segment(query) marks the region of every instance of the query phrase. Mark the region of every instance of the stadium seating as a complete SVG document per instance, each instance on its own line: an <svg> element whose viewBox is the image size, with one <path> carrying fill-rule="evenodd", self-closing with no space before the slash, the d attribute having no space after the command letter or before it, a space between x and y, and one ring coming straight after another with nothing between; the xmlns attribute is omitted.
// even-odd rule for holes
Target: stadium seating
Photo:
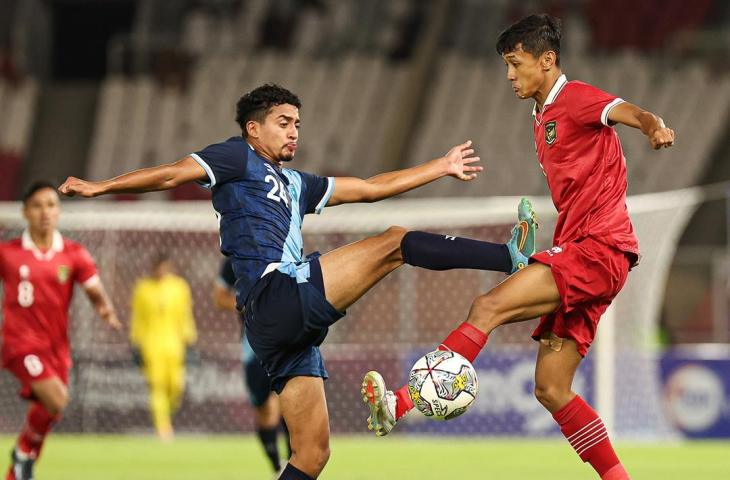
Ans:
<svg viewBox="0 0 730 480"><path fill-rule="evenodd" d="M514 13L506 2L492 2L488 22L472 21L485 15L481 2L459 1L460 7L453 10L419 109L405 124L396 122L400 100L407 91L406 79L414 64L410 59L394 63L389 57L400 23L412 13L412 2L368 2L360 0L322 2L324 10L304 9L292 26L293 38L288 47L257 48L264 40L257 33L272 11L264 0L254 0L234 14L222 15L199 9L189 13L182 27L182 45L197 56L186 88L164 86L149 75L126 77L111 75L103 83L89 163L89 175L93 178L106 177L129 169L169 161L236 133L234 103L242 92L268 81L290 86L303 99L301 140L296 167L324 174L372 175L395 165L411 166L442 153L450 146L469 138L475 141L487 170L479 181L466 185L455 182L438 182L411 195L471 196L520 194L547 195L547 188L535 159L530 119L531 102L516 102L506 80L504 66L494 52L493 39L499 29ZM676 147L658 157L649 149L643 136L619 126L629 169L630 194L691 186L699 180L722 133L723 122L730 108L730 75L709 74L704 63L675 63L626 51L598 56L586 54L588 23L568 17L569 26L578 33L563 56L563 67L569 79L581 79L661 114L681 135ZM390 128L411 128L407 158L394 161L386 143ZM172 195L179 199L199 198L193 193ZM354 22L358 22L357 35L348 35Z"/></svg>
<svg viewBox="0 0 730 480"><path fill-rule="evenodd" d="M0 79L0 110L2 114L0 118L0 170L2 174L0 178L0 200L11 200L16 198L22 163L28 149L38 93L38 86L36 81L30 78L25 78L15 81Z"/></svg>

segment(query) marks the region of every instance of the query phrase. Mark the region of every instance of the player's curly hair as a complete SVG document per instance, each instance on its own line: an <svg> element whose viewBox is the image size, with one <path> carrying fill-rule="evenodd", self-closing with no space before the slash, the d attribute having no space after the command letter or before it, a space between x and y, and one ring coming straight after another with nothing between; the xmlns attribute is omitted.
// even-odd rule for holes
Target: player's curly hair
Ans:
<svg viewBox="0 0 730 480"><path fill-rule="evenodd" d="M301 102L297 95L286 89L276 84L265 84L245 94L238 101L236 107L237 108L236 121L240 126L244 136L247 136L246 129L246 122L253 120L262 123L272 107L283 104L289 104L301 109Z"/></svg>
<svg viewBox="0 0 730 480"><path fill-rule="evenodd" d="M496 45L496 50L499 55L512 52L521 44L523 50L538 58L544 52L552 50L556 55L556 65L560 66L560 44L562 33L562 23L560 19L546 14L539 14L526 17L515 23L500 33Z"/></svg>

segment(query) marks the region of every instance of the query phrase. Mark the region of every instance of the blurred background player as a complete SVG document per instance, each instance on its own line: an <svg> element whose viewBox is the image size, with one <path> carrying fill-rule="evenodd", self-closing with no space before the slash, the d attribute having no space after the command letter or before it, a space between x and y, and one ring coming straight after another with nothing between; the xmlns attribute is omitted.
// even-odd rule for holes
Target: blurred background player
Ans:
<svg viewBox="0 0 730 480"><path fill-rule="evenodd" d="M83 246L65 238L56 229L60 214L60 201L54 185L41 180L31 185L23 197L23 213L28 225L20 238L0 243L0 277L3 283L2 363L21 383L20 395L31 402L25 424L11 453L12 461L5 480L28 480L33 478L33 465L39 456L45 439L54 424L59 421L69 400L68 377L71 361L68 333L68 311L75 284L80 284L99 316L116 330L121 330L121 325L99 277L94 261Z"/></svg>
<svg viewBox="0 0 730 480"><path fill-rule="evenodd" d="M156 432L161 440L166 441L173 439L172 416L180 406L185 385L185 362L187 349L194 344L197 338L190 287L185 279L175 273L175 266L167 256L162 255L154 263L151 276L138 280L133 291L130 336L131 343L135 349L149 387L149 404Z"/></svg>
<svg viewBox="0 0 730 480"><path fill-rule="evenodd" d="M329 377L319 348L331 326L345 315L345 310L391 272L406 263L434 270L468 268L509 273L520 269L533 252L524 250L534 245L534 218L529 202L520 202L520 227L514 228L511 240L504 245L392 227L381 233L322 254L303 255L302 220L306 214L321 213L324 207L350 203L370 203L389 198L447 177L471 182L482 169L469 140L454 147L443 156L407 169L388 172L366 179L354 177L323 177L283 167L294 159L299 135L301 102L297 96L279 85L265 84L243 95L238 101L236 120L243 133L168 164L137 170L105 181L87 181L70 176L58 189L64 194L91 197L113 193L167 190L188 182L200 182L213 190L213 205L219 218L222 253L232 258L236 276L237 306L245 308L247 338L272 380L272 389L279 394L282 414L290 432L292 455L280 478L285 480L317 478L329 459L330 427L323 381Z"/></svg>
<svg viewBox="0 0 730 480"><path fill-rule="evenodd" d="M602 479L621 480L630 478L614 451L601 418L572 388L575 373L594 339L600 318L624 285L630 269L637 265L639 258L638 242L626 208L627 173L620 139L612 127L618 123L640 129L654 150L674 145L674 134L658 116L582 82L567 80L560 67L561 21L548 15L531 15L514 24L500 34L496 48L507 66L507 77L516 96L521 99L534 99L533 123L536 151L559 215L553 239L554 247L531 257L530 265L474 301L466 321L450 334L438 348L454 351L473 361L486 343L488 335L498 326L543 317L531 336L540 342L535 374L535 397L552 415L563 433L582 460L590 463ZM363 381L363 399L371 408L370 420L378 435L385 435L413 405L406 386L394 393L386 391L382 376L370 371Z"/></svg>
<svg viewBox="0 0 730 480"><path fill-rule="evenodd" d="M288 431L285 424L282 420L278 395L271 390L271 380L260 362L255 356L243 329L243 317L241 317L242 336L241 341L241 358L244 380L248 390L250 400L255 410L254 423L257 435L275 472L281 472L281 462L277 440L280 425L285 435L288 451L287 460L291 455ZM236 279L231 260L226 258L222 263L219 275L214 287L214 302L218 308L230 311L236 311L235 283Z"/></svg>

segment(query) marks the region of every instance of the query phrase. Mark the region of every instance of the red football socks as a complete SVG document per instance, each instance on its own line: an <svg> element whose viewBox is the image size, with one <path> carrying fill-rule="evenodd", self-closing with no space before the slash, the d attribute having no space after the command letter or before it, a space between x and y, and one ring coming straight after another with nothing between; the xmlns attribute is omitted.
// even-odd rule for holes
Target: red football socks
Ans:
<svg viewBox="0 0 730 480"><path fill-rule="evenodd" d="M34 402L31 406L28 411L26 422L21 432L17 442L18 449L24 454L28 455L32 458L38 458L45 438L55 422L60 419L60 415L50 415L40 403Z"/></svg>
<svg viewBox="0 0 730 480"><path fill-rule="evenodd" d="M469 323L464 322L447 336L447 337L438 348L438 350L446 350L458 353L464 357L470 362L473 362L476 357L486 344L488 335Z"/></svg>
<svg viewBox="0 0 730 480"><path fill-rule="evenodd" d="M447 336L447 338L439 345L438 350L447 351L457 352L472 363L476 357L486 344L488 335L469 323L464 322ZM396 397L396 420L398 420L414 407L413 401L411 399L406 385L394 392Z"/></svg>
<svg viewBox="0 0 730 480"><path fill-rule="evenodd" d="M552 416L560 426L562 432L583 462L589 462L603 480L628 480L629 476L621 464L610 442L606 428L599 416L579 395Z"/></svg>

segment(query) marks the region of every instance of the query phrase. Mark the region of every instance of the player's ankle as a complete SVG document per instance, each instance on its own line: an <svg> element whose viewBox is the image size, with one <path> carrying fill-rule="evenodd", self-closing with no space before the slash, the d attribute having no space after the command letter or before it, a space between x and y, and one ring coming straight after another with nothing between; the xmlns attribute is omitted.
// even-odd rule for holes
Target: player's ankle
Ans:
<svg viewBox="0 0 730 480"><path fill-rule="evenodd" d="M404 386L394 392L396 399L396 405L395 420L398 420L414 408L414 404L409 392L407 386Z"/></svg>

